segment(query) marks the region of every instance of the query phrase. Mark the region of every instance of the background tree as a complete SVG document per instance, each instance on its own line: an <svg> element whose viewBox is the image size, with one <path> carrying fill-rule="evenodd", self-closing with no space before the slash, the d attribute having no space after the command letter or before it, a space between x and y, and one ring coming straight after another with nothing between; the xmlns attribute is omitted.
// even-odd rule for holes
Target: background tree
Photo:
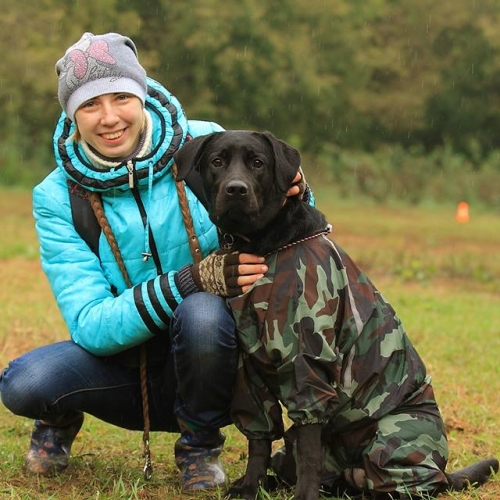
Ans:
<svg viewBox="0 0 500 500"><path fill-rule="evenodd" d="M167 0L63 0L4 0L0 24L0 111L0 164L2 184L33 183L53 167L51 137L60 110L56 100L57 83L53 66L65 48L76 41L85 30L97 33L116 31L132 36L138 47L140 59L150 75L165 84L181 100L190 118L215 120L227 128L268 129L299 147L309 162L338 179L355 175L361 191L379 186L371 195L385 200L390 185L405 184L392 180L397 176L413 174L413 160L433 167L421 169L423 184L430 172L441 171L448 165L461 172L488 170L490 176L499 173L500 77L500 34L497 29L500 13L500 4L494 0L475 2L468 0L329 0L242 0L238 4L214 0L186 0L178 3ZM500 196L490 192L484 199L497 200Z"/></svg>

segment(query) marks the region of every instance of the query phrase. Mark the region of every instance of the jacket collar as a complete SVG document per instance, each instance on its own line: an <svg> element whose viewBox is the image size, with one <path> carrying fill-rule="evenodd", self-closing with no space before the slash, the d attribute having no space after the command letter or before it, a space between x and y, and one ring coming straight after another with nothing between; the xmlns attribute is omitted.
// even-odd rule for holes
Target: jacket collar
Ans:
<svg viewBox="0 0 500 500"><path fill-rule="evenodd" d="M133 159L106 170L97 167L90 161L80 144L76 143L70 139L75 130L74 124L62 113L54 134L54 151L58 168L63 169L67 177L83 187L93 191L105 191L111 189L129 189L130 168L132 164L137 185L148 184L152 169L153 180L159 177L169 170L173 161L172 156L182 145L186 139L188 125L187 118L179 102L168 90L152 79L148 77L148 95L146 101L146 108L152 119L152 143L150 153L140 158Z"/></svg>

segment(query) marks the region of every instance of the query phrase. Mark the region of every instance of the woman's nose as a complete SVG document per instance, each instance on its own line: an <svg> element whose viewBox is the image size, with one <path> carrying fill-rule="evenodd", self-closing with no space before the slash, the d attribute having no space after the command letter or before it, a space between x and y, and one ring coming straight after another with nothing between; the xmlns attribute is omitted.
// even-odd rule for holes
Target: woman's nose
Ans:
<svg viewBox="0 0 500 500"><path fill-rule="evenodd" d="M101 111L101 123L105 124L107 125L116 123L119 119L119 117L113 105L107 103L102 106Z"/></svg>

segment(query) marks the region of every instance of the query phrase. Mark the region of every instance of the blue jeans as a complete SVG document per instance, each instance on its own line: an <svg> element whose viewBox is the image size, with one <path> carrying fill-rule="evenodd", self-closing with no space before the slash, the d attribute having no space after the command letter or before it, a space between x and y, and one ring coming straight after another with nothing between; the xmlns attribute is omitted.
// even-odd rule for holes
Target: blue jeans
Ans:
<svg viewBox="0 0 500 500"><path fill-rule="evenodd" d="M195 293L184 300L175 311L170 330L170 343L163 356L148 364L147 373L151 431L178 431L177 417L207 428L217 429L230 423L229 411L237 364L237 346L234 321L223 299L206 293ZM5 406L15 414L33 419L56 421L76 411L84 412L123 428L138 430L143 428L142 402L138 366L126 366L121 356L99 357L92 355L71 341L64 341L35 349L10 362L0 377L0 395ZM168 337L154 339L154 343L168 344Z"/></svg>

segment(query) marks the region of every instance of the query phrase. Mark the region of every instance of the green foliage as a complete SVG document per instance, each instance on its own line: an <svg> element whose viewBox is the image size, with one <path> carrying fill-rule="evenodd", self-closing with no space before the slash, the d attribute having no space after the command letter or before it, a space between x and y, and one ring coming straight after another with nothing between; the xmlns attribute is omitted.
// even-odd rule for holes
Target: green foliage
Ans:
<svg viewBox="0 0 500 500"><path fill-rule="evenodd" d="M397 200L412 204L417 204L426 201L457 203L463 200L478 206L500 209L500 171L498 158L500 151L496 150L486 157L481 169L477 168L467 155L454 151L448 142L444 147L435 148L432 152L425 152L422 146L404 149L401 145L386 146L370 153L356 150L345 150L333 144L326 144L317 158L326 179L332 183L339 196L348 198L361 196L379 203L386 203ZM308 172L308 166L304 165L305 171Z"/></svg>
<svg viewBox="0 0 500 500"><path fill-rule="evenodd" d="M5 0L0 18L0 109L3 118L0 122L0 184L32 185L53 168L51 135L60 111L56 96L55 62L84 31L98 32L117 31L131 36L138 46L140 59L150 75L163 83L179 97L190 117L217 121L227 128L268 129L285 140L294 141L322 173L341 175L347 185L378 200L406 188L408 200L416 204L424 194L445 199L468 195L496 208L499 198L493 187L497 183L500 116L500 33L497 29L500 16L500 4L494 0L475 2L468 0L408 0L400 2L389 0L291 0L277 1L242 0L234 4L217 0L186 0L178 3L167 0L39 0ZM328 167L340 155L351 168L344 172ZM433 170L439 161L450 161L452 165ZM481 171L481 175L471 178L470 171ZM347 180L355 167L355 178Z"/></svg>

